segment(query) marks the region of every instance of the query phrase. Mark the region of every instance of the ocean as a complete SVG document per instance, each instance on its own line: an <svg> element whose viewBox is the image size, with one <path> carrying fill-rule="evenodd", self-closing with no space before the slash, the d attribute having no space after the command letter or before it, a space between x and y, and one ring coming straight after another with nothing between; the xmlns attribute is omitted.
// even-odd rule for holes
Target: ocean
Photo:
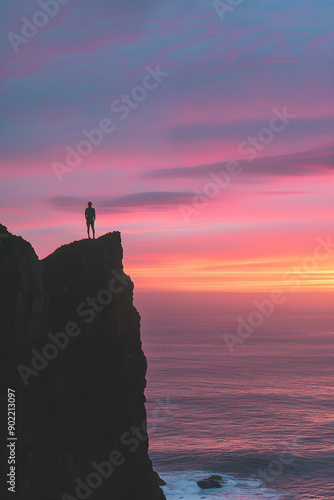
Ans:
<svg viewBox="0 0 334 500"><path fill-rule="evenodd" d="M254 300L260 302L268 298L268 294L157 292L145 292L137 290L134 302L142 317L141 324L143 348L148 361L147 386L146 390L150 454L154 468L167 483L163 488L167 500L185 499L266 500L334 500L334 411L333 368L334 302L332 294L288 294L286 302L280 305L250 334L231 347L226 341L226 334L236 336L238 324L256 310ZM221 476L221 489L199 489L197 481L214 474Z"/></svg>

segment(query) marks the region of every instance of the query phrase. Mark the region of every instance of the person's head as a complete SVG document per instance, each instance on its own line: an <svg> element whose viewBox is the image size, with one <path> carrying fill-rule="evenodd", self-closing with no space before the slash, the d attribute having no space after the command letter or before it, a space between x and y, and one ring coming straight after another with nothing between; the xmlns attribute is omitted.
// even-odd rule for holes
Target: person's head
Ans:
<svg viewBox="0 0 334 500"><path fill-rule="evenodd" d="M89 201L88 204L89 208L90 207L92 206L92 202Z"/></svg>

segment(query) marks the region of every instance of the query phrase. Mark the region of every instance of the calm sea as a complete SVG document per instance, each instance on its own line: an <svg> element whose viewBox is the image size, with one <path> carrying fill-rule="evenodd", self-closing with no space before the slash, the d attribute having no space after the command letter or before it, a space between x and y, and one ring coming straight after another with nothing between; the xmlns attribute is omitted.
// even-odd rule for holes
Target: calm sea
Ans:
<svg viewBox="0 0 334 500"><path fill-rule="evenodd" d="M269 294L167 293L147 293L135 291L135 304L142 317L142 332L143 348L148 360L147 387L146 391L150 441L150 454L154 467L168 484L163 488L167 499L207 499L246 500L257 499L334 500L334 403L333 376L334 300L330 294L312 294L289 295L284 305L277 306L273 312L250 336L234 346L234 353L226 344L224 334L236 334L239 316L245 320L255 309L254 300L263 301ZM223 480L223 488L215 490L200 490L195 481L211 474L220 474Z"/></svg>

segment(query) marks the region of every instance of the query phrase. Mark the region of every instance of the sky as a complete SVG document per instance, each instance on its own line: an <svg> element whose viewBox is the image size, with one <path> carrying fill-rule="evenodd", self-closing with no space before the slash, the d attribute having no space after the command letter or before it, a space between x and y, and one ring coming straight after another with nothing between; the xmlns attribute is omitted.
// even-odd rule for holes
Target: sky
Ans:
<svg viewBox="0 0 334 500"><path fill-rule="evenodd" d="M332 0L132 0L21 0L1 3L1 145L0 220L10 231L30 241L41 259L61 245L86 237L84 210L90 200L97 211L96 236L115 230L122 232L125 269L140 290L251 292L276 290L311 292L329 291L333 287L334 103L334 4Z"/></svg>

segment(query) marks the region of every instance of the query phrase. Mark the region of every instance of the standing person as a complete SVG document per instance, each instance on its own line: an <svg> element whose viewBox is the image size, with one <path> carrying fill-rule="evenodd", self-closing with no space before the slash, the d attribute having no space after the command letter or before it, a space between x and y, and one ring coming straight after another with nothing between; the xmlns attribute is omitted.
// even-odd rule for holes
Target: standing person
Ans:
<svg viewBox="0 0 334 500"><path fill-rule="evenodd" d="M88 238L91 239L90 237L89 230L90 226L92 227L93 239L95 239L95 231L94 227L95 217L95 210L92 206L92 202L88 202L88 206L85 210L85 214L87 229Z"/></svg>

